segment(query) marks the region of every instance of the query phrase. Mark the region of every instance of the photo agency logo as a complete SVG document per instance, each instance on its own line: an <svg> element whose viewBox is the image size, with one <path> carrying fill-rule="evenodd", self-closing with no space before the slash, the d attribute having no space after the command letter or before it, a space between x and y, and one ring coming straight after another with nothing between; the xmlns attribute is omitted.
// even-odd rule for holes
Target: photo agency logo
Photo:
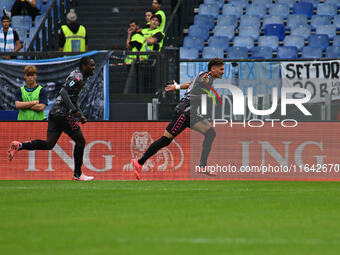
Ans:
<svg viewBox="0 0 340 255"><path fill-rule="evenodd" d="M278 107L282 107L280 113L284 118L287 114L287 105L295 105L303 115L308 116L312 115L303 104L308 103L311 99L311 92L305 88L289 87L282 87L280 97L279 95L277 87L273 87L272 90L271 107L268 109L256 109L253 102L254 94L252 86L247 88L247 94L245 95L239 87L229 84L215 84L216 89L225 89L229 90L233 98L232 105L232 115L243 116L243 122L241 123L232 120L220 119L213 119L213 126L220 125L228 125L231 127L235 124L252 127L262 127L265 122L271 122L273 128L274 123L280 121L280 119L274 119L266 118L246 120L245 116L246 114L246 104L250 113L257 116L269 116L275 112ZM207 115L207 94L211 97L215 105L217 105L214 96L208 89L212 90L218 99L223 108L222 100L214 88L209 86L207 89L202 88L202 90L207 93L201 95L201 115ZM280 124L284 127L294 127L298 125L298 121L294 119L282 119ZM281 105L278 104L279 98L281 98ZM247 99L247 104L244 103Z"/></svg>

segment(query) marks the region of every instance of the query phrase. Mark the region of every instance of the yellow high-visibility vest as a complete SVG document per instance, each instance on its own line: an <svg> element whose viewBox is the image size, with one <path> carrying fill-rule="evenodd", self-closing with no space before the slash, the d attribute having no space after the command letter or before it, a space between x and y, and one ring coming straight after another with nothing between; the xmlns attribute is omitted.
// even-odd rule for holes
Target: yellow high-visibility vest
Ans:
<svg viewBox="0 0 340 255"><path fill-rule="evenodd" d="M64 52L85 52L86 48L85 49L86 44L85 42L86 34L86 30L84 26L80 25L78 30L77 33L73 33L68 27L67 25L63 25L61 28L65 36L65 43L63 49Z"/></svg>

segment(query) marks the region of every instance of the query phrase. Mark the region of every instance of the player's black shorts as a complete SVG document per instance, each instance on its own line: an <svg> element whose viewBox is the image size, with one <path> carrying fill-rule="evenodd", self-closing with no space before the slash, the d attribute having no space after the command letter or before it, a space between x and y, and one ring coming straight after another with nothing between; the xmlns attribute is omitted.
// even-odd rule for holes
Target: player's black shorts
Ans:
<svg viewBox="0 0 340 255"><path fill-rule="evenodd" d="M175 136L179 135L182 131L188 127L193 126L198 122L203 120L205 119L200 116L196 115L195 116L191 116L191 120L190 121L190 116L184 113L179 113L175 112L172 119L168 125L166 129L168 132L174 136Z"/></svg>
<svg viewBox="0 0 340 255"><path fill-rule="evenodd" d="M48 124L48 128L47 132L57 133L59 134L63 132L64 132L67 134L69 134L77 131L80 130L80 127L77 121L71 116L58 116L49 114Z"/></svg>

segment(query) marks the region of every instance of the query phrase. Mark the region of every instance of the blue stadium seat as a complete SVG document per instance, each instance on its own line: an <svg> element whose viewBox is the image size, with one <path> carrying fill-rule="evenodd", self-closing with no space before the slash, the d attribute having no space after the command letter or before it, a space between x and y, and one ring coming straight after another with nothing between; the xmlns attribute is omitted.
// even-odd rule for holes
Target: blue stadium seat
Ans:
<svg viewBox="0 0 340 255"><path fill-rule="evenodd" d="M223 9L222 14L225 15L234 15L238 17L239 19L243 14L243 7L240 5L225 4L223 7Z"/></svg>
<svg viewBox="0 0 340 255"><path fill-rule="evenodd" d="M275 57L282 59L297 59L298 57L298 49L294 46L282 46L277 49L277 56Z"/></svg>
<svg viewBox="0 0 340 255"><path fill-rule="evenodd" d="M290 14L287 19L287 26L291 29L298 26L305 25L307 26L308 24L308 19L306 15L300 14Z"/></svg>
<svg viewBox="0 0 340 255"><path fill-rule="evenodd" d="M228 37L218 36L213 36L209 38L208 46L211 47L223 48L224 52L225 51L229 48L229 41L230 41Z"/></svg>
<svg viewBox="0 0 340 255"><path fill-rule="evenodd" d="M329 39L327 35L321 34L311 34L310 39L309 37L309 42L308 46L316 48L322 48L320 49L325 50L329 45Z"/></svg>
<svg viewBox="0 0 340 255"><path fill-rule="evenodd" d="M317 26L324 25L330 25L331 23L331 17L327 15L313 15L311 19L311 25L314 30Z"/></svg>
<svg viewBox="0 0 340 255"><path fill-rule="evenodd" d="M236 6L241 6L243 9L247 9L245 8L249 5L248 0L229 0L228 3L229 4L235 5Z"/></svg>
<svg viewBox="0 0 340 255"><path fill-rule="evenodd" d="M286 18L287 18L290 12L290 8L288 4L273 4L269 9L269 14L275 16L280 16Z"/></svg>
<svg viewBox="0 0 340 255"><path fill-rule="evenodd" d="M285 29L284 25L280 24L266 24L264 28L264 35L273 35L277 36L280 41L282 41L284 39L285 35Z"/></svg>
<svg viewBox="0 0 340 255"><path fill-rule="evenodd" d="M190 48L180 47L180 58L183 59L198 59L199 57L199 53L198 49L192 48Z"/></svg>
<svg viewBox="0 0 340 255"><path fill-rule="evenodd" d="M21 42L25 42L28 38L29 32L29 30L25 28L14 28L14 29L17 33Z"/></svg>
<svg viewBox="0 0 340 255"><path fill-rule="evenodd" d="M266 7L267 8L272 5L272 0L252 0L252 5L261 5Z"/></svg>
<svg viewBox="0 0 340 255"><path fill-rule="evenodd" d="M196 37L188 36L184 38L183 47L188 48L195 48L201 51L204 47L204 40L202 38L198 37Z"/></svg>
<svg viewBox="0 0 340 255"><path fill-rule="evenodd" d="M336 26L337 30L340 30L340 15L337 15L333 17L333 24Z"/></svg>
<svg viewBox="0 0 340 255"><path fill-rule="evenodd" d="M220 15L217 20L217 25L224 26L231 26L231 25L235 27L236 28L238 24L237 21L238 23L237 18L237 16L233 15Z"/></svg>
<svg viewBox="0 0 340 255"><path fill-rule="evenodd" d="M277 36L260 36L258 40L258 46L261 47L270 47L274 50L276 50L279 46L279 41Z"/></svg>
<svg viewBox="0 0 340 255"><path fill-rule="evenodd" d="M293 14L303 14L307 16L309 18L311 18L313 14L313 8L314 8L312 3L304 2L298 2L294 4L293 9Z"/></svg>
<svg viewBox="0 0 340 255"><path fill-rule="evenodd" d="M261 21L259 16L249 15L244 15L240 17L240 26L255 26L260 27Z"/></svg>
<svg viewBox="0 0 340 255"><path fill-rule="evenodd" d="M301 25L299 26L293 27L291 30L291 35L294 35L303 36L305 40L308 40L311 34L311 29L309 25Z"/></svg>
<svg viewBox="0 0 340 255"><path fill-rule="evenodd" d="M10 11L13 4L14 4L15 0L0 0L0 16L2 16L2 13L3 9L7 9L5 10Z"/></svg>
<svg viewBox="0 0 340 255"><path fill-rule="evenodd" d="M276 0L276 4L288 4L290 8L293 8L295 3L296 3L296 0Z"/></svg>
<svg viewBox="0 0 340 255"><path fill-rule="evenodd" d="M21 15L19 16L13 16L11 19L11 26L14 28L22 28L28 30L32 27L32 18L31 16L27 16Z"/></svg>
<svg viewBox="0 0 340 255"><path fill-rule="evenodd" d="M207 26L191 25L189 28L189 36L202 38L203 40L207 40L209 37L209 27Z"/></svg>
<svg viewBox="0 0 340 255"><path fill-rule="evenodd" d="M336 15L337 15L337 7L335 5L331 4L319 4L317 8L317 14L320 15L328 15L332 17Z"/></svg>
<svg viewBox="0 0 340 255"><path fill-rule="evenodd" d="M316 34L324 34L328 35L329 39L333 39L336 34L336 26L332 24L328 25L326 25L318 26L316 28Z"/></svg>
<svg viewBox="0 0 340 255"><path fill-rule="evenodd" d="M37 0L36 3L36 7L40 10L42 8L44 1L45 0Z"/></svg>
<svg viewBox="0 0 340 255"><path fill-rule="evenodd" d="M248 37L248 36L254 38L252 39L257 40L260 34L260 28L257 27L257 25L255 26L240 26L239 29L239 36Z"/></svg>
<svg viewBox="0 0 340 255"><path fill-rule="evenodd" d="M254 39L251 37L236 36L233 41L233 46L236 47L245 47L249 50L254 47Z"/></svg>
<svg viewBox="0 0 340 255"><path fill-rule="evenodd" d="M223 48L209 47L209 46L204 48L202 54L202 58L210 59L211 58L224 58L224 52Z"/></svg>
<svg viewBox="0 0 340 255"><path fill-rule="evenodd" d="M199 8L199 12L198 13L202 15L211 15L215 18L217 18L220 12L218 5L210 4L200 4Z"/></svg>
<svg viewBox="0 0 340 255"><path fill-rule="evenodd" d="M225 36L229 38L230 39L232 39L233 38L235 34L235 30L234 26L230 25L232 26L222 26L216 25L214 29L214 35L217 36Z"/></svg>
<svg viewBox="0 0 340 255"><path fill-rule="evenodd" d="M263 5L253 4L246 6L246 14L249 15L256 15L260 17L262 17L266 15L266 7Z"/></svg>
<svg viewBox="0 0 340 255"><path fill-rule="evenodd" d="M263 27L268 24L280 24L284 25L284 18L281 16L265 16L263 19L263 25L262 25Z"/></svg>
<svg viewBox="0 0 340 255"><path fill-rule="evenodd" d="M248 49L244 47L230 47L229 49L228 47L227 58L228 59L247 59L248 57Z"/></svg>
<svg viewBox="0 0 340 255"><path fill-rule="evenodd" d="M294 46L299 50L301 50L305 45L304 37L303 37L299 35L288 35L290 36L286 36L284 40L284 46Z"/></svg>
<svg viewBox="0 0 340 255"><path fill-rule="evenodd" d="M316 9L320 1L321 0L299 0L299 2L308 2L313 4L313 8Z"/></svg>
<svg viewBox="0 0 340 255"><path fill-rule="evenodd" d="M252 58L259 59L271 59L273 54L272 48L268 47L255 47L251 49L251 54Z"/></svg>
<svg viewBox="0 0 340 255"><path fill-rule="evenodd" d="M322 49L320 48L316 48L307 46L302 49L302 58L322 58L323 54L322 53Z"/></svg>
<svg viewBox="0 0 340 255"><path fill-rule="evenodd" d="M194 20L194 25L204 26L208 26L210 30L211 29L215 26L214 20L214 17L211 15L203 15L197 14L199 15L195 15Z"/></svg>
<svg viewBox="0 0 340 255"><path fill-rule="evenodd" d="M224 4L224 0L204 0L204 4L208 4L217 5L219 8L220 9L222 8Z"/></svg>
<svg viewBox="0 0 340 255"><path fill-rule="evenodd" d="M338 0L324 0L324 3L327 4L332 4L336 6L338 7L336 8L340 8L340 1Z"/></svg>
<svg viewBox="0 0 340 255"><path fill-rule="evenodd" d="M333 39L333 46L340 46L340 35L336 35Z"/></svg>
<svg viewBox="0 0 340 255"><path fill-rule="evenodd" d="M326 57L329 58L340 58L340 46L331 46L327 48L326 51Z"/></svg>

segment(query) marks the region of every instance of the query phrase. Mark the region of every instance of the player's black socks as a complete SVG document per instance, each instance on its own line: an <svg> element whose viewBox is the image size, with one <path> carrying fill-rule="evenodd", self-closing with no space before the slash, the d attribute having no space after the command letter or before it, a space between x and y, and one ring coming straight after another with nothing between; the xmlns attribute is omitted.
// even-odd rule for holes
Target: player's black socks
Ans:
<svg viewBox="0 0 340 255"><path fill-rule="evenodd" d="M209 155L211 148L211 146L213 142L216 135L215 129L211 128L204 134L205 138L203 142L202 149L201 157L200 166L206 166L207 164L207 159Z"/></svg>
<svg viewBox="0 0 340 255"><path fill-rule="evenodd" d="M30 150L48 150L49 148L47 146L47 142L42 140L32 140L34 141L26 142L22 143L21 148L19 149Z"/></svg>
<svg viewBox="0 0 340 255"><path fill-rule="evenodd" d="M147 150L139 160L138 159L139 164L143 165L147 159L148 159L156 153L162 148L169 145L171 143L172 139L170 139L164 136L161 137L161 138L151 144Z"/></svg>
<svg viewBox="0 0 340 255"><path fill-rule="evenodd" d="M75 166L74 175L75 177L79 177L81 174L81 167L83 163L83 161L84 147L76 144L74 150L74 156Z"/></svg>

